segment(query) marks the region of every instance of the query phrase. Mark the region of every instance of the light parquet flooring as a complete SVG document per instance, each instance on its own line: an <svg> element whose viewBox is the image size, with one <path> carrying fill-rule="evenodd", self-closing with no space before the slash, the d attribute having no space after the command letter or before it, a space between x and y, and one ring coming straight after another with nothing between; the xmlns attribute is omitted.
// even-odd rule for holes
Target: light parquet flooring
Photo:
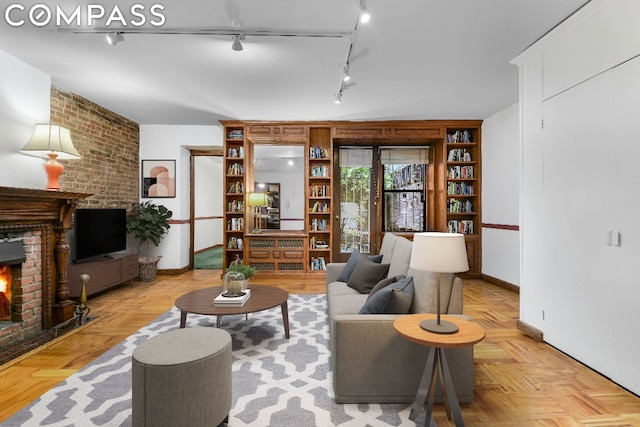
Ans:
<svg viewBox="0 0 640 427"><path fill-rule="evenodd" d="M625 390L547 344L537 342L521 334L516 328L519 307L517 294L479 280L467 280L464 291L464 312L486 328L486 338L475 346L475 394L473 403L461 405L466 426L640 426L640 398ZM27 355L0 367L0 423L30 402L172 307L179 296L192 290L221 284L220 270L193 270L177 276L159 276L154 282L126 284L89 299L91 321L85 326ZM316 275L288 276L273 278L253 278L254 282L281 286L290 293L324 293L324 277ZM442 405L435 405L434 416L440 427L454 425L447 418Z"/></svg>

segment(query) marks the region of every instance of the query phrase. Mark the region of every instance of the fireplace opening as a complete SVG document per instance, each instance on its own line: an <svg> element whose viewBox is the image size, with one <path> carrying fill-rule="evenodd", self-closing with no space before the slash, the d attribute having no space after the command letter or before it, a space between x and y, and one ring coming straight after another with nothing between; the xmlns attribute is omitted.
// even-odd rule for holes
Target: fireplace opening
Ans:
<svg viewBox="0 0 640 427"><path fill-rule="evenodd" d="M12 270L9 265L0 265L0 321L11 321L11 300Z"/></svg>
<svg viewBox="0 0 640 427"><path fill-rule="evenodd" d="M12 285L13 279L12 266L21 264L27 259L22 241L16 240L12 241L0 241L0 321L11 321L12 305Z"/></svg>

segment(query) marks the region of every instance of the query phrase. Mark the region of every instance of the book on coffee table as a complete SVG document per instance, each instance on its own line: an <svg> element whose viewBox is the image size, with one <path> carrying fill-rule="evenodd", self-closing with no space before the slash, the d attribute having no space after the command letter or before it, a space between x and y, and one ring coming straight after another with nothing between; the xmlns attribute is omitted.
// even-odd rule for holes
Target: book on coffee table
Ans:
<svg viewBox="0 0 640 427"><path fill-rule="evenodd" d="M250 290L245 290L244 295L238 296L224 296L224 292L220 293L217 297L214 298L214 305L225 305L242 306L249 299L250 295Z"/></svg>

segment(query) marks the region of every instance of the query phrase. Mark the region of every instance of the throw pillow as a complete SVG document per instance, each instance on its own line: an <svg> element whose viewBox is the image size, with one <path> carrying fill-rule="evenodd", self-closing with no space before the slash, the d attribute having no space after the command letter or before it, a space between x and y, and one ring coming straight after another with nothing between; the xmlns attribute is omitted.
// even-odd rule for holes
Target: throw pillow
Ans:
<svg viewBox="0 0 640 427"><path fill-rule="evenodd" d="M367 257L361 257L353 271L347 283L348 286L364 294L369 293L374 286L381 280L387 276L389 264L378 264L373 262Z"/></svg>
<svg viewBox="0 0 640 427"><path fill-rule="evenodd" d="M372 298L370 297L385 287L402 279L405 278L405 275L399 275L397 276L389 277L381 280L372 288L369 294L368 298Z"/></svg>
<svg viewBox="0 0 640 427"><path fill-rule="evenodd" d="M413 277L409 276L383 288L367 300L360 310L358 314L405 314L409 313L414 292Z"/></svg>
<svg viewBox="0 0 640 427"><path fill-rule="evenodd" d="M363 256L359 251L353 251L350 256L345 266L338 277L337 281L342 282L348 282L358 262ZM369 255L368 257L375 263L380 263L382 259L382 255Z"/></svg>

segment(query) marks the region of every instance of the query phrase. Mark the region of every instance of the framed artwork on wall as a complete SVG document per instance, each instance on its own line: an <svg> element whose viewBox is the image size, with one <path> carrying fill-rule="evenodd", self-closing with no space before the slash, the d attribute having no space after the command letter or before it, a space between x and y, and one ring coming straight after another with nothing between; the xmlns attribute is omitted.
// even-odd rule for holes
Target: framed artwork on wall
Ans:
<svg viewBox="0 0 640 427"><path fill-rule="evenodd" d="M176 198L175 183L175 176L176 160L142 160L141 175L142 173L142 198Z"/></svg>

